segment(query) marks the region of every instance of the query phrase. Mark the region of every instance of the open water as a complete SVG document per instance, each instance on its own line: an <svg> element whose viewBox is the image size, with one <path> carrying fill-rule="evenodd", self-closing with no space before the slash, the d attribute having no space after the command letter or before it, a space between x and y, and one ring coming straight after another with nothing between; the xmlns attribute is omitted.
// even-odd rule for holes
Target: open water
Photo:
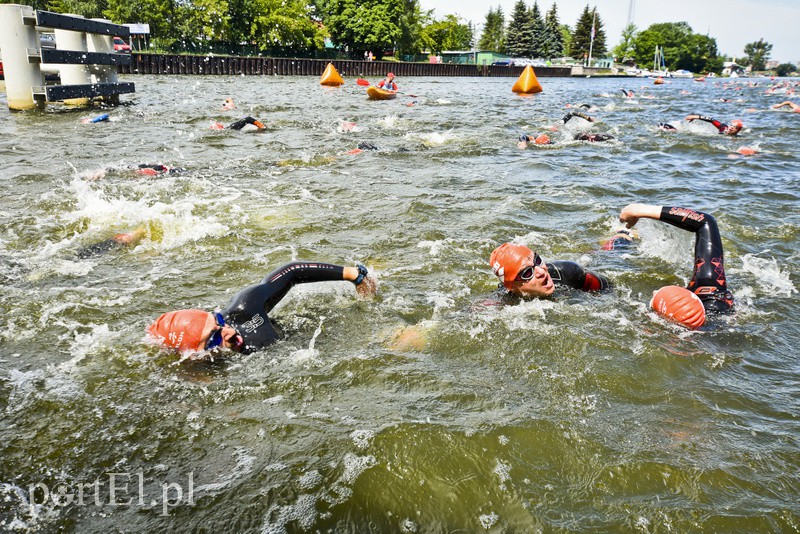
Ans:
<svg viewBox="0 0 800 534"><path fill-rule="evenodd" d="M787 95L765 95L770 80L742 80L734 86L677 79L659 87L640 79L543 79L544 93L529 98L511 94L512 79L400 79L401 90L413 93L389 102L369 102L352 78L344 88L323 88L311 77L161 77L132 77L138 90L103 123L81 124L104 110L10 113L0 95L0 449L0 531L83 532L797 532L800 528L800 415L798 325L800 115L768 109ZM357 299L349 282L296 286L273 314L289 335L285 341L248 357L234 354L211 363L182 362L147 343L143 330L158 314L175 308L222 308L239 289L293 258L368 265L381 281L380 295L371 302ZM715 214L724 240L728 278L739 310L695 333L667 323L647 311L651 292L662 285L687 283L692 269L693 236L657 221L641 221L639 245L627 251L601 252L598 244L616 228L619 209L634 201L685 206ZM487 259L492 249L508 239L527 244L549 259L573 259L613 278L615 290L597 295L561 291L555 299L524 302L499 299ZM574 118L546 147L517 148L517 135L542 133L580 102L593 105L594 125ZM745 121L746 129L737 139L720 136L707 124L683 125L679 134L659 131L657 122L679 123L689 112ZM75 255L84 246L142 226L147 236L135 246L85 258ZM269 125L265 133L209 130L211 119L227 124L249 114ZM142 162L186 168L181 174L145 178L129 170ZM570 140L573 132L587 128L619 139L594 145ZM380 149L346 156L360 142L370 142ZM234 97L238 110L221 111L224 98ZM735 154L742 145L758 149L754 157ZM635 89L638 98L624 99L619 89Z"/></svg>

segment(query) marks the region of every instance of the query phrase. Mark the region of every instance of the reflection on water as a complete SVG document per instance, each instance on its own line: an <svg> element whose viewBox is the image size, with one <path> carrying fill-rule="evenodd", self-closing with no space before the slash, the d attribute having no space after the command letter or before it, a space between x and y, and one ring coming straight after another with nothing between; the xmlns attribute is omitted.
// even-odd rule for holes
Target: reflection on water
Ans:
<svg viewBox="0 0 800 534"><path fill-rule="evenodd" d="M798 529L797 364L793 349L797 339L798 185L799 116L767 109L786 95L766 95L767 79L731 88L680 80L653 88L648 80L550 79L536 98L518 98L504 79L404 79L400 87L419 96L371 103L354 83L332 90L309 77L136 77L138 91L103 124L80 124L90 112L9 113L0 101L0 189L7 200L0 210L0 315L0 530L134 531L438 531L627 530L789 531ZM266 352L183 365L144 342L144 327L162 311L186 307L217 308L276 266L296 258L369 265L382 281L376 302L357 301L346 283L295 287L274 314L289 337ZM701 332L688 332L654 317L646 307L651 291L665 284L684 284L691 274L692 237L666 225L643 220L639 247L623 252L599 252L599 243L616 228L618 209L633 201L684 205L711 212L719 222L738 313ZM549 301L505 302L497 296L487 257L496 245L513 239L533 247L545 258L576 260L613 278L616 288L603 295L564 293ZM658 122L679 123L689 112L745 121L746 131L733 140L695 123L674 134L657 129ZM83 258L76 253L83 247L138 228L145 230L138 243ZM208 129L211 120L229 124L247 114L267 124L266 134ZM558 132L549 131L573 104L590 103L594 124L573 120ZM520 150L517 137L549 132L556 144ZM618 138L609 144L572 141L574 133L586 129ZM137 165L160 163L186 172L149 176L136 173ZM109 472L116 476L116 506L111 505ZM236 99L236 111L221 110L227 96ZM742 145L758 149L754 157L737 154ZM620 88L634 89L639 98L623 99Z"/></svg>

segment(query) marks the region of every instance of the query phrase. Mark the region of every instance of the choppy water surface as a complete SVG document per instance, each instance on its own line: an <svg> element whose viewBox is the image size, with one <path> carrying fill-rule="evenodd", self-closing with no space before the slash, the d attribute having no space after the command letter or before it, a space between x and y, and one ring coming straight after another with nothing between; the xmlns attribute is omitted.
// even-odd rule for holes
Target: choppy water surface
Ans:
<svg viewBox="0 0 800 534"><path fill-rule="evenodd" d="M545 93L524 99L509 92L513 79L402 79L400 88L419 96L369 103L352 79L346 88L322 89L315 78L249 77L136 77L137 90L106 124L80 124L95 112L10 113L0 96L0 262L0 530L95 532L300 531L372 532L687 531L787 532L800 530L798 343L798 210L800 115L767 109L787 96L763 94L769 81L732 89L680 79L659 87L642 80L544 79ZM267 351L208 364L182 363L146 343L143 328L160 313L180 307L223 307L236 291L292 258L367 264L381 279L381 295L373 302L358 301L350 283L297 286L274 313L289 337ZM598 252L598 243L614 229L620 208L632 201L682 205L714 213L721 229L738 313L693 334L648 314L651 290L690 278L693 236L656 221L640 222L641 244L627 253ZM547 301L500 302L487 260L492 249L508 239L528 244L547 258L576 260L612 277L617 288L601 296L565 292ZM554 133L555 145L521 150L515 144L519 133L540 133L580 102L595 105L593 131L614 134L620 141L602 144L571 142L569 132ZM746 132L732 140L698 124L672 135L654 127L694 112L746 122ZM148 236L136 246L81 260L79 248L142 225ZM229 122L250 114L269 125L266 133L211 131L209 121ZM183 174L141 178L128 169L143 162L187 168ZM343 156L364 140L381 149ZM756 157L734 155L740 146L757 147ZM234 96L239 109L224 113L221 103ZM651 98L622 99L621 87Z"/></svg>

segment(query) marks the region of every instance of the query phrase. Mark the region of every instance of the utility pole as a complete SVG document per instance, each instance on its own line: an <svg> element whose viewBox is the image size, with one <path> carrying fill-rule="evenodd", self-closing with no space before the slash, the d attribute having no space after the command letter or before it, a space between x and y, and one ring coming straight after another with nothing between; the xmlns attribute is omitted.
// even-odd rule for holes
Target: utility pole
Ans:
<svg viewBox="0 0 800 534"><path fill-rule="evenodd" d="M630 0L628 13L627 20L627 26L629 26L634 23L633 22L635 14L635 0Z"/></svg>

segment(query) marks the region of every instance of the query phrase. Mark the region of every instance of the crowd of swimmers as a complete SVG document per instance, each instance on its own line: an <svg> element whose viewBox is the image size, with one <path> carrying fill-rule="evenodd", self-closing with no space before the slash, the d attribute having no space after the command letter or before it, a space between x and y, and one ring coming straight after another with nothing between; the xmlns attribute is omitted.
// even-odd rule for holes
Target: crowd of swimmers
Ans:
<svg viewBox="0 0 800 534"><path fill-rule="evenodd" d="M360 296L375 296L378 287L376 279L364 265L344 266L314 261L295 261L277 268L260 281L239 291L224 308L217 310L184 309L163 313L146 330L154 341L167 348L201 358L225 349L244 354L263 349L282 338L283 333L269 314L294 285L326 281L346 281L352 283ZM633 228L640 219L654 219L695 234L694 271L686 288L671 286L655 291L650 305L657 314L690 328L698 328L705 324L707 314L728 314L734 310L733 296L727 285L721 237L714 217L708 213L676 206L664 206L634 203L620 210L619 220L627 226L619 229L602 247L605 251L634 246L638 235ZM560 287L590 292L609 290L614 285L607 276L587 269L575 262L562 260L546 260L524 244L507 242L498 247L489 255L489 269L498 278L500 291L523 299L552 297ZM88 257L116 247L134 245L146 236L145 228L138 228L82 249L77 255ZM735 136L745 127L739 119L727 124L706 115L692 114L684 119L689 122L697 120L710 123L722 135ZM587 104L581 104L568 112L560 121L560 127L577 117L590 123L595 119L586 113L593 108ZM134 169L137 173L153 175L183 171L158 164L143 164ZM258 130L266 128L262 122L249 116L232 123L226 128L236 130L250 126ZM599 142L614 140L611 134L580 132L572 136L576 140ZM534 136L520 135L520 145L553 143L548 134ZM379 85L397 91L393 75L389 73ZM800 105L787 101L772 106L776 109L787 107L794 112L800 112ZM362 143L349 154L378 149L374 144ZM237 108L231 98L223 103L223 110L229 111ZM676 131L676 127L668 123L660 123L661 130ZM625 97L632 99L634 92L623 90ZM221 123L212 123L212 128L225 129Z"/></svg>

